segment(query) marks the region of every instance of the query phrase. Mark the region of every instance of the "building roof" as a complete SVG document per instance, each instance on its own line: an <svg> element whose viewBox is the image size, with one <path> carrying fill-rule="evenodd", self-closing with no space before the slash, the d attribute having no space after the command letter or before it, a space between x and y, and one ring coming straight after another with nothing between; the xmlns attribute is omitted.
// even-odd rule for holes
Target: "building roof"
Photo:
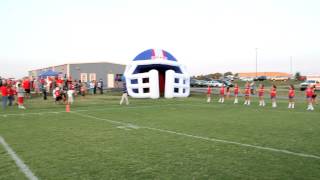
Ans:
<svg viewBox="0 0 320 180"><path fill-rule="evenodd" d="M239 77L251 77L262 76L273 77L280 76L284 77L288 77L292 76L288 73L280 72L257 72L259 73L253 72L247 72L243 73L238 73L239 75Z"/></svg>
<svg viewBox="0 0 320 180"><path fill-rule="evenodd" d="M45 67L41 68L33 69L28 71L28 72L32 71L36 71L46 69L50 69L54 67L57 67L66 65L70 64L69 65L86 64L100 64L104 63L103 64L105 63L119 65L126 66L123 64L121 64L109 62L85 62L81 63L72 63L62 64L50 66Z"/></svg>

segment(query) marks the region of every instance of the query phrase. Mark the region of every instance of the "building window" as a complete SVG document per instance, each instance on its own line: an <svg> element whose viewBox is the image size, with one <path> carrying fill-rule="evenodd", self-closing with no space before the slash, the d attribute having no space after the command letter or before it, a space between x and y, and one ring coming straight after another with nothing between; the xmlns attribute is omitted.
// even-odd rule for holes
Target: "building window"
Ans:
<svg viewBox="0 0 320 180"><path fill-rule="evenodd" d="M88 82L88 80L87 73L82 73L81 72L80 77L81 82Z"/></svg>
<svg viewBox="0 0 320 180"><path fill-rule="evenodd" d="M89 80L92 81L96 81L96 73L90 73L89 76Z"/></svg>

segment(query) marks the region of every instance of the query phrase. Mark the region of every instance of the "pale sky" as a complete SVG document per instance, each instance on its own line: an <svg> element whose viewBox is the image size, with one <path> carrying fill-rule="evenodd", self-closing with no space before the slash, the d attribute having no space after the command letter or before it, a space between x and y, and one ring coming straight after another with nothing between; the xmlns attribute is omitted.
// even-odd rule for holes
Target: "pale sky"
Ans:
<svg viewBox="0 0 320 180"><path fill-rule="evenodd" d="M320 0L130 0L0 0L0 76L20 77L26 75L28 70L49 66L75 62L88 62L105 61L126 64L142 51L153 48L161 48L173 54L179 62L185 64L192 75L231 71L240 72L255 71L255 48L258 48L258 71L273 71L290 72L290 55L293 60L293 72L299 71L306 74L320 74Z"/></svg>

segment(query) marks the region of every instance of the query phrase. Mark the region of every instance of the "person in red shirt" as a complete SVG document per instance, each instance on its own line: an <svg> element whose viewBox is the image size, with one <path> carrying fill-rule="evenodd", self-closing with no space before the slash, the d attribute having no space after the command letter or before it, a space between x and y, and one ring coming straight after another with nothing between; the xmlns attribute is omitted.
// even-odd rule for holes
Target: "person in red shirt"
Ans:
<svg viewBox="0 0 320 180"><path fill-rule="evenodd" d="M62 100L62 96L61 91L59 87L56 87L54 94L55 94L55 103L57 103L61 101Z"/></svg>
<svg viewBox="0 0 320 180"><path fill-rule="evenodd" d="M276 99L277 91L276 92L277 87L274 85L272 85L272 87L270 91L270 96L272 103L272 107L275 108L277 107Z"/></svg>
<svg viewBox="0 0 320 180"><path fill-rule="evenodd" d="M314 110L312 97L314 96L314 93L312 88L310 84L306 90L306 96L308 104L307 110L311 110L312 111Z"/></svg>
<svg viewBox="0 0 320 180"><path fill-rule="evenodd" d="M210 86L208 84L207 90L207 94L206 92L207 96L207 103L210 103L211 101L211 96L212 90Z"/></svg>
<svg viewBox="0 0 320 180"><path fill-rule="evenodd" d="M225 89L224 85L222 85L220 89L220 97L218 102L220 103L224 103Z"/></svg>
<svg viewBox="0 0 320 180"><path fill-rule="evenodd" d="M250 85L248 81L245 86L245 93L244 91L245 96L245 100L244 105L250 106L251 103L250 98L251 91L250 90Z"/></svg>
<svg viewBox="0 0 320 180"><path fill-rule="evenodd" d="M234 95L235 99L234 100L234 104L237 104L238 102L238 100L239 88L238 84L235 84L234 89Z"/></svg>
<svg viewBox="0 0 320 180"><path fill-rule="evenodd" d="M8 99L9 103L8 106L12 106L15 99L14 97L16 94L16 92L12 85L8 85L7 87L8 95Z"/></svg>
<svg viewBox="0 0 320 180"><path fill-rule="evenodd" d="M30 93L31 89L30 91L31 85L29 79L26 78L23 82L23 87L25 91L26 94L26 98L30 98Z"/></svg>
<svg viewBox="0 0 320 180"><path fill-rule="evenodd" d="M290 108L294 109L295 103L294 99L295 97L295 90L294 85L291 84L289 88L288 96L289 100L289 104L288 106L289 110Z"/></svg>
<svg viewBox="0 0 320 180"><path fill-rule="evenodd" d="M263 106L264 107L265 106L264 95L265 91L264 86L264 84L260 84L258 91L259 102L259 106Z"/></svg>
<svg viewBox="0 0 320 180"><path fill-rule="evenodd" d="M3 110L5 110L7 106L8 98L8 91L6 82L3 82L3 83L0 89L1 89L2 101L2 106Z"/></svg>

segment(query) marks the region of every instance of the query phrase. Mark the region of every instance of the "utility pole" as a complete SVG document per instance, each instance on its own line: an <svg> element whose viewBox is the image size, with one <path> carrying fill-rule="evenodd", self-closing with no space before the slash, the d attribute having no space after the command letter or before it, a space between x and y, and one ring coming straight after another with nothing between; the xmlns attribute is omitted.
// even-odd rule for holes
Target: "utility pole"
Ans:
<svg viewBox="0 0 320 180"><path fill-rule="evenodd" d="M293 75L293 65L292 56L290 56L290 74Z"/></svg>
<svg viewBox="0 0 320 180"><path fill-rule="evenodd" d="M256 79L258 75L258 48L255 48L256 54L256 62L255 66L257 67L255 67L256 73Z"/></svg>

